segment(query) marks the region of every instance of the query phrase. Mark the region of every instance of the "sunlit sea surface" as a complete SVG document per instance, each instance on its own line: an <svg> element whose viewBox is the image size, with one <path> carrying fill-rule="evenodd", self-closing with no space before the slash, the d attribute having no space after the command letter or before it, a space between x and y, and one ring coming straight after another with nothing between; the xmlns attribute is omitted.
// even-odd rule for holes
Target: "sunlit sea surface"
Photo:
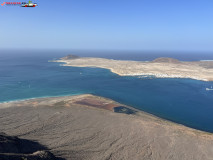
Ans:
<svg viewBox="0 0 213 160"><path fill-rule="evenodd" d="M161 79L157 78L149 79L145 78L128 76L122 77L115 74L106 69L94 68L88 68L68 67L62 66L58 63L47 62L50 60L64 56L69 53L66 51L25 51L21 52L9 51L0 51L0 102L4 102L18 100L41 97L46 97L70 95L82 94L89 93L113 99L114 100L160 117L166 119L197 129L207 131L213 133L213 91L206 91L206 88L213 86L213 82L206 82L189 79ZM163 54L139 53L120 54L110 52L108 55L107 52L100 54L91 52L87 53L82 51L78 53L79 55L110 58L115 59L146 60L153 60L154 58L168 56ZM185 59L183 55L174 54L169 56L183 60L202 60L213 59L212 54L202 55L185 55Z"/></svg>

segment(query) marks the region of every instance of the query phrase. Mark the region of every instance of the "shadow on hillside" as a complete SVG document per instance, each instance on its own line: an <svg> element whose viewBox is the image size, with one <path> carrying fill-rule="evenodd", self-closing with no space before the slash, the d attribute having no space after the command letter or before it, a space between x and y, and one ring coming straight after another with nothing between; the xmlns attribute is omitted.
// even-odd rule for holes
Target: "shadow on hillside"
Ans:
<svg viewBox="0 0 213 160"><path fill-rule="evenodd" d="M0 133L0 159L3 160L9 160L13 159L18 160L64 160L63 158L59 158L54 156L51 152L47 151L50 150L46 147L42 145L37 142L19 138L14 136L9 136L3 133Z"/></svg>

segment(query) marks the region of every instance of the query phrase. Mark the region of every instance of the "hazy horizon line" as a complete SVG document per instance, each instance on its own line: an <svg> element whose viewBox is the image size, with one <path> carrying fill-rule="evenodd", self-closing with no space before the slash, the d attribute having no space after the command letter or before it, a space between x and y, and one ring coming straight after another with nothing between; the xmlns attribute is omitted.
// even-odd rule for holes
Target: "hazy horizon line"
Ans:
<svg viewBox="0 0 213 160"><path fill-rule="evenodd" d="M26 48L28 49L22 48L0 48L0 51L33 51L31 52L36 51L65 51L76 52L74 51L81 52L117 52L117 53L121 52L125 53L126 52L133 52L137 53L137 52L154 53L179 53L177 54L184 53L192 54L201 53L213 53L213 51L196 51L190 50L192 51L186 50L150 50L146 50L126 49L65 49L57 48L59 49L49 48Z"/></svg>

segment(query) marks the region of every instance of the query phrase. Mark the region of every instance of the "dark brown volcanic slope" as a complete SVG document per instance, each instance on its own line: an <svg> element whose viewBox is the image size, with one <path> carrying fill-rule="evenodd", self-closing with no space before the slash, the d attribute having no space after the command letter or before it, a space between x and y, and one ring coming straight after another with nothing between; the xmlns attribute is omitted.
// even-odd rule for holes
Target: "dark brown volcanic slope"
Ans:
<svg viewBox="0 0 213 160"><path fill-rule="evenodd" d="M139 111L129 115L125 114L112 112L112 107L108 108L107 105L121 106L121 104L102 98L89 95L80 95L82 96L50 98L38 99L10 103L0 104L0 130L8 135L26 139L33 141L38 141L38 143L49 148L54 155L59 156L68 160L212 160L213 154L213 135L195 130L157 118ZM101 106L105 106L103 110ZM89 103L83 103L87 101Z"/></svg>
<svg viewBox="0 0 213 160"><path fill-rule="evenodd" d="M162 58L158 58L152 61L154 63L180 63L182 62L176 59L172 58L160 57Z"/></svg>

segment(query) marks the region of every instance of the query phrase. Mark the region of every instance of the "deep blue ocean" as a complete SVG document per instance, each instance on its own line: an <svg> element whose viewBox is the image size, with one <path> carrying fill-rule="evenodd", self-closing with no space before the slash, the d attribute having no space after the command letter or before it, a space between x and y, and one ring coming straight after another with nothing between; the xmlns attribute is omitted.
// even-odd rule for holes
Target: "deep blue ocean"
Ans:
<svg viewBox="0 0 213 160"><path fill-rule="evenodd" d="M206 82L189 79L164 79L156 78L150 79L128 76L122 77L115 74L106 69L94 68L90 68L68 67L62 66L58 63L49 62L47 61L64 56L71 52L65 51L0 51L0 102L4 102L18 100L41 97L45 97L71 95L89 93L113 99L114 100L152 114L162 118L204 131L213 132L213 91L206 91L206 87L213 86L213 82ZM181 60L200 60L213 59L213 54L170 54L170 55L159 53L123 53L104 52L100 54L91 52L82 51L80 52L75 52L79 55L110 58L115 59L146 60L152 60L158 57L170 57L177 58Z"/></svg>

